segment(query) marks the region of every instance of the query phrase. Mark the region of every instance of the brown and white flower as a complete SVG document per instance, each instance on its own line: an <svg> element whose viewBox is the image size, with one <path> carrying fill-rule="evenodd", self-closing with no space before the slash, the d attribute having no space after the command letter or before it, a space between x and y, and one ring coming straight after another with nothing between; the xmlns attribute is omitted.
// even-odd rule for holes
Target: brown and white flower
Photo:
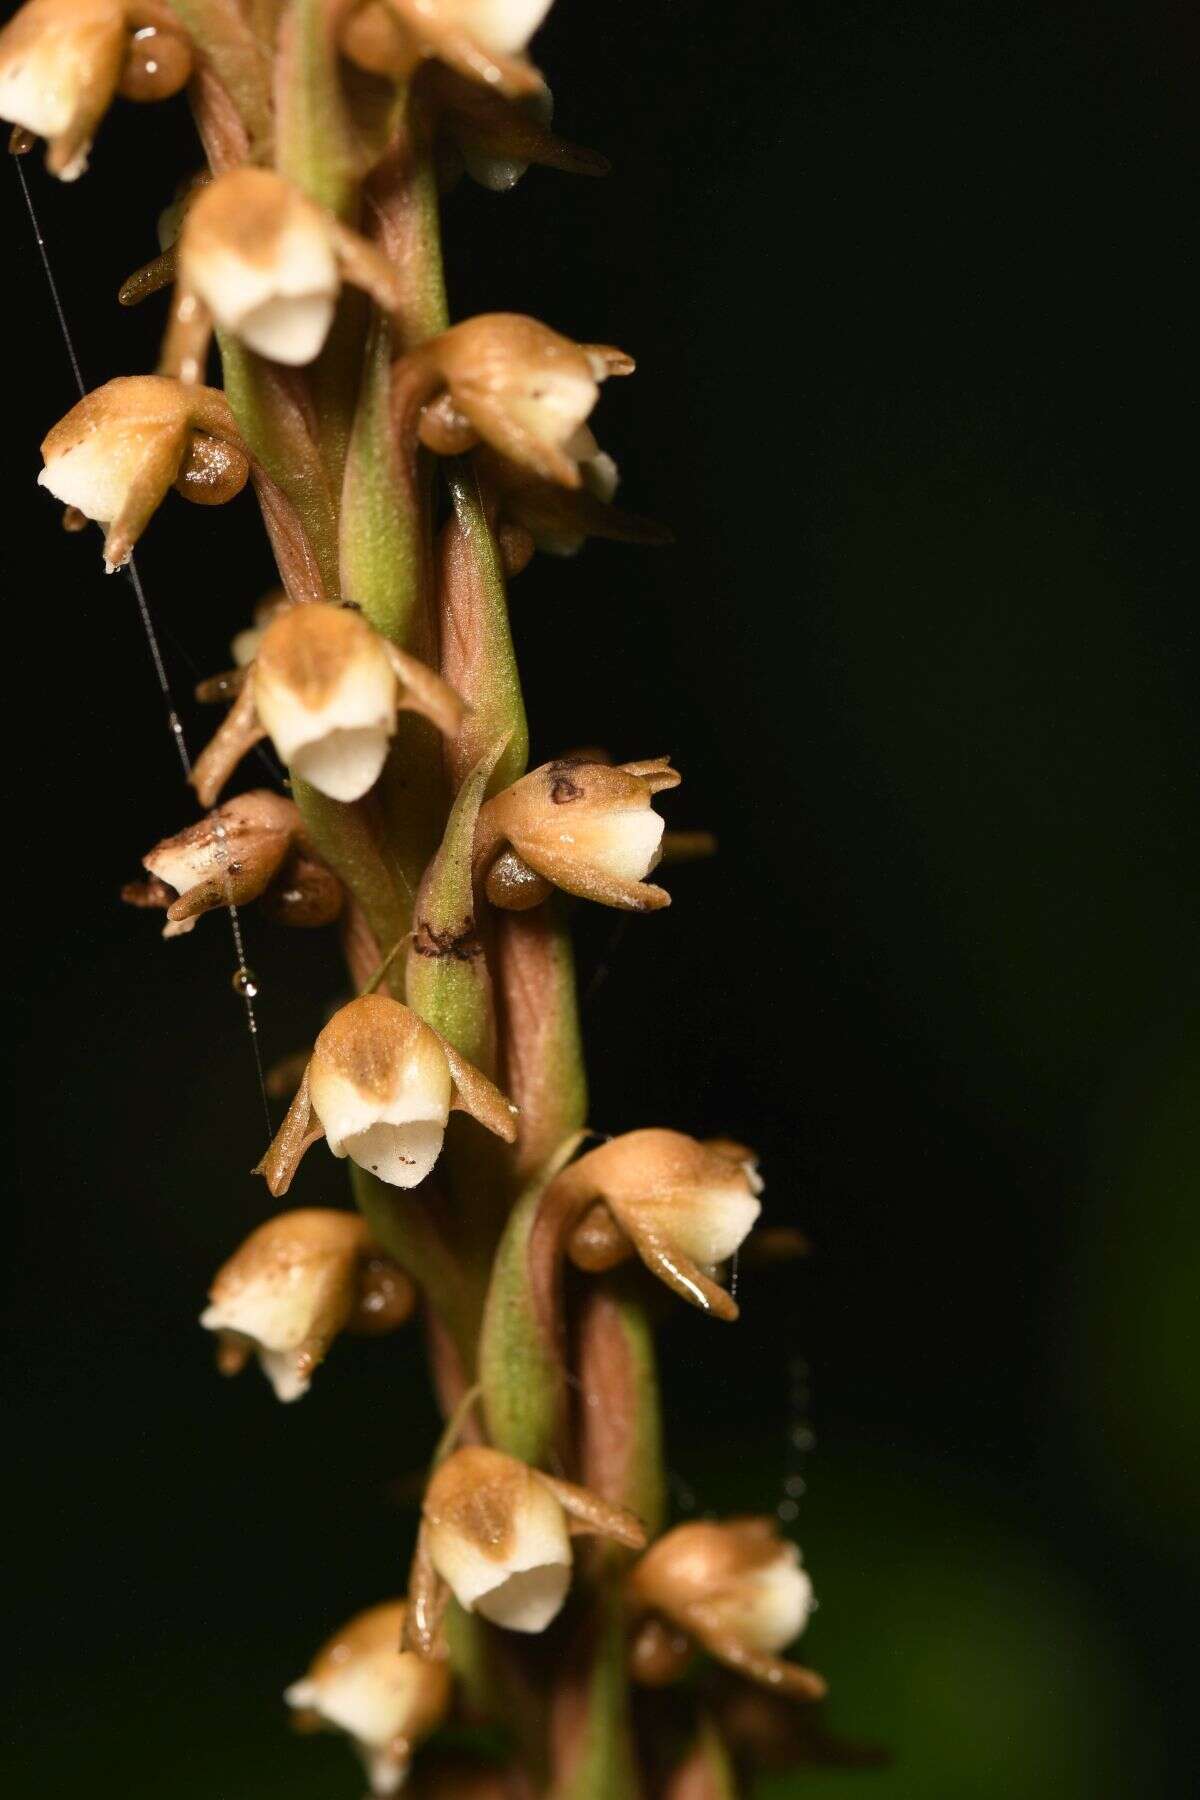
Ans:
<svg viewBox="0 0 1200 1800"><path fill-rule="evenodd" d="M450 1707L451 1679L447 1666L399 1648L407 1611L404 1600L393 1600L371 1607L348 1622L320 1649L307 1674L288 1688L284 1696L302 1730L328 1728L344 1732L352 1741L367 1769L372 1795L391 1796L403 1786L414 1749L443 1722Z"/></svg>
<svg viewBox="0 0 1200 1800"><path fill-rule="evenodd" d="M85 171L93 136L117 93L143 100L166 98L182 89L192 72L191 44L170 9L151 0L29 0L0 31L0 117L47 141L47 166L51 173L69 182Z"/></svg>
<svg viewBox="0 0 1200 1800"><path fill-rule="evenodd" d="M163 935L170 938L191 931L202 913L232 904L241 905L258 898L276 878L293 848L302 838L301 818L293 802L267 790L254 790L231 800L192 825L155 845L143 859L143 866L153 879L151 892L129 890L125 897L137 905L166 905L167 921Z"/></svg>
<svg viewBox="0 0 1200 1800"><path fill-rule="evenodd" d="M578 896L631 911L651 911L670 905L667 891L644 880L658 860L664 822L651 806L653 795L678 786L681 778L665 757L615 766L578 759L564 759L541 766L489 800L481 810L475 856L492 903L522 909L545 895L525 892L509 852L544 881Z"/></svg>
<svg viewBox="0 0 1200 1800"><path fill-rule="evenodd" d="M41 447L45 466L37 481L59 500L105 527L104 556L109 572L127 562L137 540L171 486L198 504L219 504L236 496L249 477L249 462L228 403L220 390L187 386L162 376L119 377L88 394L49 432Z"/></svg>
<svg viewBox="0 0 1200 1800"><path fill-rule="evenodd" d="M595 1271L613 1266L633 1249L651 1271L689 1302L726 1320L738 1317L736 1302L714 1278L717 1269L738 1251L760 1215L762 1185L752 1151L720 1139L705 1143L669 1129L642 1129L618 1136L586 1153L557 1176L548 1200L577 1221L568 1241L569 1254L578 1265Z"/></svg>
<svg viewBox="0 0 1200 1800"><path fill-rule="evenodd" d="M240 167L220 175L196 193L184 217L176 251L176 302L163 360L164 369L190 382L200 380L212 323L238 337L249 349L286 366L303 366L319 355L330 329L343 279L363 288L389 313L401 305L401 295L387 260L367 241L313 202L284 177L266 168Z"/></svg>
<svg viewBox="0 0 1200 1800"><path fill-rule="evenodd" d="M360 1329L373 1336L399 1325L411 1312L415 1296L407 1277L373 1248L364 1219L355 1214L325 1209L303 1209L283 1213L255 1230L217 1274L200 1324L220 1335L219 1364L223 1373L237 1373L254 1354L280 1401L291 1402L307 1392L314 1371L342 1329Z"/></svg>
<svg viewBox="0 0 1200 1800"><path fill-rule="evenodd" d="M743 1518L722 1523L695 1521L674 1528L656 1541L630 1572L629 1587L633 1600L648 1610L653 1631L655 1615L672 1623L723 1663L770 1688L807 1700L823 1698L827 1687L820 1675L781 1658L780 1653L804 1631L814 1606L811 1582L794 1545L781 1538L769 1518Z"/></svg>
<svg viewBox="0 0 1200 1800"><path fill-rule="evenodd" d="M465 1608L507 1629L528 1633L541 1632L561 1610L570 1584L572 1568L571 1535L583 1532L606 1536L635 1549L645 1544L645 1531L636 1516L581 1488L532 1468L494 1449L470 1445L454 1452L433 1472L426 1492L412 1595L414 1614L410 1627L422 1621L426 1632L435 1631L441 1605L431 1590L440 1583Z"/></svg>
<svg viewBox="0 0 1200 1800"><path fill-rule="evenodd" d="M398 433L403 441L414 422L424 444L439 453L459 453L481 440L543 479L576 489L583 481L582 467L600 454L586 421L598 398L599 384L609 376L632 373L633 360L610 346L577 344L531 318L514 314L487 314L468 319L425 343L395 364L393 391Z"/></svg>
<svg viewBox="0 0 1200 1800"><path fill-rule="evenodd" d="M307 1069L284 1123L259 1167L276 1197L285 1192L306 1149L324 1135L334 1156L347 1157L392 1186L412 1187L425 1178L438 1158L451 1108L464 1110L507 1143L515 1140L515 1109L489 1080L409 1008L382 994L367 994L340 1008L319 1034Z"/></svg>
<svg viewBox="0 0 1200 1800"><path fill-rule="evenodd" d="M246 751L268 734L290 770L333 799L350 803L372 788L385 762L398 710L418 711L451 738L460 728L465 708L456 693L429 668L374 631L355 610L318 601L280 609L261 632L245 681L223 726L198 759L191 779L204 804L212 801Z"/></svg>

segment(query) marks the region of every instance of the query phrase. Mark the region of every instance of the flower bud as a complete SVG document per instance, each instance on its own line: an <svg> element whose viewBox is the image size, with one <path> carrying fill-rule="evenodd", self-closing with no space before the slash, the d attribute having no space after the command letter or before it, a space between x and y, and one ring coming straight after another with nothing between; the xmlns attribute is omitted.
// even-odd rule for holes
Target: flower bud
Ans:
<svg viewBox="0 0 1200 1800"><path fill-rule="evenodd" d="M615 766L567 759L541 766L487 802L481 811L477 851L478 865L488 872L499 860L502 845L508 844L531 870L567 892L627 910L648 912L670 904L668 892L643 880L657 862L664 824L650 805L655 793L678 786L680 779L665 757L651 761ZM503 906L510 880L488 886L489 899Z"/></svg>
<svg viewBox="0 0 1200 1800"><path fill-rule="evenodd" d="M600 1201L650 1270L688 1301L725 1319L737 1318L738 1310L730 1295L712 1279L713 1272L738 1250L760 1215L762 1185L751 1151L720 1139L704 1143L669 1129L643 1129L611 1139L569 1165L554 1183L555 1202L577 1219L567 1246L576 1265L595 1270L614 1266L621 1254L595 1205Z"/></svg>
<svg viewBox="0 0 1200 1800"><path fill-rule="evenodd" d="M51 173L69 182L85 170L92 138L119 88L135 99L159 99L179 91L191 74L191 48L169 10L151 3L127 4L125 0L29 0L0 31L0 117L48 141L47 165ZM157 39L157 54L147 54L146 37Z"/></svg>
<svg viewBox="0 0 1200 1800"><path fill-rule="evenodd" d="M609 376L632 373L633 360L608 346L578 344L523 314L482 314L452 327L416 352L422 366L436 368L451 405L478 438L543 479L576 489L583 483L582 466L600 456L596 443L585 423L598 398L599 383ZM438 429L445 430L445 417L438 416Z"/></svg>
<svg viewBox="0 0 1200 1800"><path fill-rule="evenodd" d="M58 499L106 527L105 558L109 572L127 562L138 537L182 470L216 440L221 449L238 451L236 468L223 458L220 498L229 499L244 483L249 470L230 407L219 390L185 386L165 376L118 377L84 397L48 435L41 446L45 466L37 481Z"/></svg>
<svg viewBox="0 0 1200 1800"><path fill-rule="evenodd" d="M142 860L149 874L176 892L168 906L164 936L171 937L193 930L197 917L209 910L258 898L278 873L301 826L295 804L267 790L256 790L233 799L182 831L161 841Z"/></svg>
<svg viewBox="0 0 1200 1800"><path fill-rule="evenodd" d="M696 1521L676 1527L660 1538L640 1560L630 1575L630 1591L638 1602L669 1620L728 1665L767 1685L806 1699L822 1698L826 1686L818 1675L779 1659L779 1653L803 1632L813 1608L812 1586L795 1546L779 1537L770 1518L744 1518L722 1523Z"/></svg>
<svg viewBox="0 0 1200 1800"><path fill-rule="evenodd" d="M336 1157L347 1157L391 1186L413 1187L427 1176L439 1155L451 1106L466 1110L488 1129L510 1142L515 1138L515 1111L496 1087L409 1008L382 994L367 994L341 1008L319 1034L307 1072L280 1131L260 1166L274 1195L286 1192L304 1151L323 1134Z"/></svg>
<svg viewBox="0 0 1200 1800"><path fill-rule="evenodd" d="M423 1552L462 1607L508 1629L529 1633L541 1632L562 1608L570 1584L572 1560L568 1515L585 1529L637 1547L646 1537L634 1516L567 1482L556 1479L487 1447L466 1447L453 1452L433 1473L424 1499Z"/></svg>
<svg viewBox="0 0 1200 1800"><path fill-rule="evenodd" d="M319 1652L305 1677L289 1686L283 1697L297 1712L297 1724L341 1730L351 1738L368 1772L372 1795L393 1795L403 1786L413 1749L442 1723L449 1709L451 1686L447 1665L399 1649L406 1613L405 1602L396 1599L370 1608L347 1623Z"/></svg>
<svg viewBox="0 0 1200 1800"><path fill-rule="evenodd" d="M253 1351L280 1401L293 1401L307 1392L313 1372L340 1331L351 1325L364 1298L384 1293L380 1270L374 1269L366 1281L370 1248L366 1223L359 1215L322 1209L306 1209L283 1213L255 1230L217 1274L200 1324L221 1335L220 1363L224 1372L237 1373ZM392 1301L386 1316L395 1324L402 1322L403 1309Z"/></svg>

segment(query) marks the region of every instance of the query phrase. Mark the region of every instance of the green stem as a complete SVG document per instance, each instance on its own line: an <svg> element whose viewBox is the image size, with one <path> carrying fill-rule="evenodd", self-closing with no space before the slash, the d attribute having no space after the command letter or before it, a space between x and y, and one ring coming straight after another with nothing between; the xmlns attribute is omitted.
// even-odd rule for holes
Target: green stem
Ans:
<svg viewBox="0 0 1200 1800"><path fill-rule="evenodd" d="M412 891L392 850L375 795L349 805L332 799L294 775L291 790L314 848L351 891L361 907L383 957L410 931L412 920ZM390 960L385 977L394 997L404 999L404 963L400 957Z"/></svg>

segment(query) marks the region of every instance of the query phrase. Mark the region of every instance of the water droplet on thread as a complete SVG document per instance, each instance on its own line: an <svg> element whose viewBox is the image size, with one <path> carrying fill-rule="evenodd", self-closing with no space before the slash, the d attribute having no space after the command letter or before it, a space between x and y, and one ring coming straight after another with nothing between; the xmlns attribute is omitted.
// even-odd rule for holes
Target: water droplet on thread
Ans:
<svg viewBox="0 0 1200 1800"><path fill-rule="evenodd" d="M258 996L259 990L259 984L257 978L249 968L243 966L238 968L232 976L232 986L236 994L245 999L251 1000Z"/></svg>

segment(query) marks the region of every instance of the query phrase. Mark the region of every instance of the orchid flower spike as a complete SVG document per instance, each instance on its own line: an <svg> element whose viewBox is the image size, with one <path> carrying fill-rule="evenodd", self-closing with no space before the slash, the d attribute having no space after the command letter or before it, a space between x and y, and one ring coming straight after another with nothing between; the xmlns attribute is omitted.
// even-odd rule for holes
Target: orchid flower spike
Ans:
<svg viewBox="0 0 1200 1800"><path fill-rule="evenodd" d="M552 0L369 0L365 7L349 11L340 35L341 50L352 62L374 73L405 79L422 59L433 57L471 82L512 98L539 92L543 85L542 77L523 52L548 11Z"/></svg>
<svg viewBox="0 0 1200 1800"><path fill-rule="evenodd" d="M738 1307L728 1292L714 1280L715 1271L739 1249L760 1215L762 1185L752 1151L719 1139L705 1143L669 1129L643 1129L618 1136L581 1156L557 1177L548 1203L563 1206L579 1220L568 1242L568 1252L578 1265L593 1270L612 1267L633 1249L649 1269L689 1303L728 1321L738 1317Z"/></svg>
<svg viewBox="0 0 1200 1800"><path fill-rule="evenodd" d="M804 1631L814 1606L811 1583L795 1546L779 1536L774 1522L767 1518L741 1518L722 1523L694 1521L676 1527L655 1542L629 1573L630 1597L650 1612L649 1629L658 1630L655 1615L672 1623L722 1663L769 1688L804 1701L824 1698L827 1683L816 1673L781 1658L780 1653ZM635 1648L634 1667L641 1663Z"/></svg>
<svg viewBox="0 0 1200 1800"><path fill-rule="evenodd" d="M324 1359L335 1337L346 1328L377 1336L404 1323L415 1305L415 1292L406 1275L371 1245L365 1221L357 1214L324 1209L302 1209L280 1214L253 1232L216 1276L200 1324L219 1335L218 1365L224 1374L237 1374L254 1354L281 1402L295 1401L308 1391L314 1370Z"/></svg>
<svg viewBox="0 0 1200 1800"><path fill-rule="evenodd" d="M549 1475L488 1447L466 1446L451 1453L433 1472L426 1491L411 1594L410 1637L424 1654L431 1654L442 1607L450 1592L463 1608L507 1629L527 1633L541 1632L562 1609L570 1583L572 1568L571 1536L582 1532L604 1536L637 1550L647 1541L644 1528L635 1515L574 1484Z"/></svg>
<svg viewBox="0 0 1200 1800"><path fill-rule="evenodd" d="M399 436L404 441L412 418L422 442L439 454L459 453L481 440L541 478L572 489L582 486L584 466L600 455L586 421L598 398L599 384L609 376L632 373L633 360L611 346L578 344L524 315L496 313L472 317L421 345L395 364L393 398Z"/></svg>
<svg viewBox="0 0 1200 1800"><path fill-rule="evenodd" d="M229 332L260 355L288 367L309 364L320 353L330 329L343 279L366 290L386 313L397 313L403 300L396 278L385 258L369 242L317 205L283 176L264 168L238 167L220 175L196 193L185 214L176 250L176 298L162 362L163 371L191 384L201 380L213 324Z"/></svg>
<svg viewBox="0 0 1200 1800"><path fill-rule="evenodd" d="M290 1685L284 1696L300 1730L334 1729L349 1736L367 1771L372 1796L394 1795L404 1784L414 1749L445 1721L451 1700L451 1679L447 1666L399 1648L407 1609L403 1599L376 1604L349 1621L320 1649L306 1676Z"/></svg>
<svg viewBox="0 0 1200 1800"><path fill-rule="evenodd" d="M202 913L233 904L242 905L259 898L275 880L303 832L295 803L267 790L254 790L231 800L192 825L158 843L142 859L152 883L127 889L124 897L134 905L166 907L167 921L162 935L171 938L191 931ZM330 919L335 916L341 904L340 892Z"/></svg>
<svg viewBox="0 0 1200 1800"><path fill-rule="evenodd" d="M259 1167L276 1198L287 1191L304 1152L323 1135L335 1157L347 1157L391 1186L414 1187L429 1174L440 1152L450 1109L464 1110L505 1142L515 1141L516 1110L487 1078L409 1008L382 994L367 994L340 1008L318 1036L310 1062L281 1128Z"/></svg>
<svg viewBox="0 0 1200 1800"><path fill-rule="evenodd" d="M194 62L190 43L169 7L151 0L28 0L0 31L0 117L48 142L46 162L51 174L70 182L86 170L92 138L117 93L135 100L162 100L178 92L189 80Z"/></svg>
<svg viewBox="0 0 1200 1800"><path fill-rule="evenodd" d="M630 911L653 911L671 904L667 891L644 880L658 861L665 822L650 806L654 794L677 787L682 779L666 757L614 766L581 759L561 759L536 769L485 803L480 813L476 842L476 865L492 904L520 911L546 897L548 883L574 895Z"/></svg>
<svg viewBox="0 0 1200 1800"><path fill-rule="evenodd" d="M161 376L119 377L88 394L49 432L41 447L45 466L37 482L62 502L105 527L105 568L110 572L128 562L135 544L170 487L199 504L219 504L233 498L245 485L251 467L228 403L220 391L205 387L190 387Z"/></svg>
<svg viewBox="0 0 1200 1800"><path fill-rule="evenodd" d="M246 752L268 734L289 769L331 798L344 802L357 800L373 786L385 762L398 710L419 711L447 736L456 736L466 710L456 693L430 669L374 631L356 610L319 601L281 608L262 631L246 679L224 724L197 761L191 778L202 803L210 804Z"/></svg>

